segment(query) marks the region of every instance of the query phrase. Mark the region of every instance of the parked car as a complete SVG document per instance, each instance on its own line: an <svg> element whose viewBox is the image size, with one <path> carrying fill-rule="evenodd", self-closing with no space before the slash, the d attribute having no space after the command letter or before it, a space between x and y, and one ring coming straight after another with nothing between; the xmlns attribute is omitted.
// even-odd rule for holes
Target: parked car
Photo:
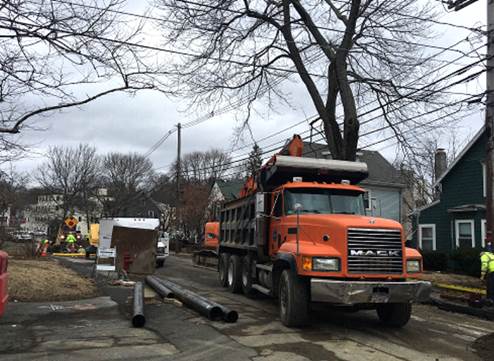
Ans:
<svg viewBox="0 0 494 361"><path fill-rule="evenodd" d="M156 262L156 266L159 267L163 267L164 265L165 260L169 255L169 237L168 233L161 231L160 230L157 245Z"/></svg>

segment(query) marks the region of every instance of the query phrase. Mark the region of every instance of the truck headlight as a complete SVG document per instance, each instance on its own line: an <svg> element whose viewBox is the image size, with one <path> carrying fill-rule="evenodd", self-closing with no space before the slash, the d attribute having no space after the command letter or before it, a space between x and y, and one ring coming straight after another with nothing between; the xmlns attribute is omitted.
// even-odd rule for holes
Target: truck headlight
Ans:
<svg viewBox="0 0 494 361"><path fill-rule="evenodd" d="M339 258L324 258L314 257L312 260L312 270L315 271L339 271L340 267L340 262Z"/></svg>
<svg viewBox="0 0 494 361"><path fill-rule="evenodd" d="M407 273L417 273L421 272L421 264L420 260L416 260L407 260Z"/></svg>

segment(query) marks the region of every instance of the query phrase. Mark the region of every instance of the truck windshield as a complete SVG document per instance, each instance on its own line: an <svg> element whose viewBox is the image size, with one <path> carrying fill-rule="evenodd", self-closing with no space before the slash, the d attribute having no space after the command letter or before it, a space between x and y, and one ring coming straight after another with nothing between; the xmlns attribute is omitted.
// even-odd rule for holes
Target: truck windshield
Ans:
<svg viewBox="0 0 494 361"><path fill-rule="evenodd" d="M363 199L363 192L327 189L303 188L291 189L285 191L285 215L295 214L295 204L298 203L302 205L300 213L326 214L342 214L365 215Z"/></svg>

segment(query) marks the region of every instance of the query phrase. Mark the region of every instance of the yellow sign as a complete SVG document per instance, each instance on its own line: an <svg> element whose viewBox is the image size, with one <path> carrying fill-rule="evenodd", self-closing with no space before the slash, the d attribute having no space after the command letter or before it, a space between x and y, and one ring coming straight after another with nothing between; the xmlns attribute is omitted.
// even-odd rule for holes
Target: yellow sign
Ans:
<svg viewBox="0 0 494 361"><path fill-rule="evenodd" d="M69 217L65 219L65 223L68 227L72 228L76 226L78 222L76 218L71 216L72 217Z"/></svg>

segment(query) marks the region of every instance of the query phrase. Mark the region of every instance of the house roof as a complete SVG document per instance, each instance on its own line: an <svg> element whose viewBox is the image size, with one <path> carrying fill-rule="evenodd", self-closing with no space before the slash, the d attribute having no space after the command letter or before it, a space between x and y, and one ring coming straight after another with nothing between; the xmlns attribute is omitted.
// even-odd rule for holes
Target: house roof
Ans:
<svg viewBox="0 0 494 361"><path fill-rule="evenodd" d="M486 209L485 205L481 204L464 204L466 205L455 206L457 207L448 208L448 213L452 213L471 212L475 212L480 210L484 210Z"/></svg>
<svg viewBox="0 0 494 361"><path fill-rule="evenodd" d="M451 164L447 169L437 180L434 185L434 187L438 185L450 172L457 164L468 151L476 142L481 136L484 132L485 130L485 126L483 126L474 136L460 153Z"/></svg>
<svg viewBox="0 0 494 361"><path fill-rule="evenodd" d="M238 198L241 189L244 184L244 181L240 180L235 180L231 181L217 181L216 183L225 199L225 201L230 201L235 199Z"/></svg>
<svg viewBox="0 0 494 361"><path fill-rule="evenodd" d="M365 180L360 183L364 184L381 185L385 186L404 187L406 183L401 172L398 170L390 163L377 151L366 150L362 150L358 152L357 160L366 163L368 167L369 175ZM315 158L332 159L327 145L318 143L303 142L304 146L302 156L305 157ZM284 148L280 153L287 153Z"/></svg>

